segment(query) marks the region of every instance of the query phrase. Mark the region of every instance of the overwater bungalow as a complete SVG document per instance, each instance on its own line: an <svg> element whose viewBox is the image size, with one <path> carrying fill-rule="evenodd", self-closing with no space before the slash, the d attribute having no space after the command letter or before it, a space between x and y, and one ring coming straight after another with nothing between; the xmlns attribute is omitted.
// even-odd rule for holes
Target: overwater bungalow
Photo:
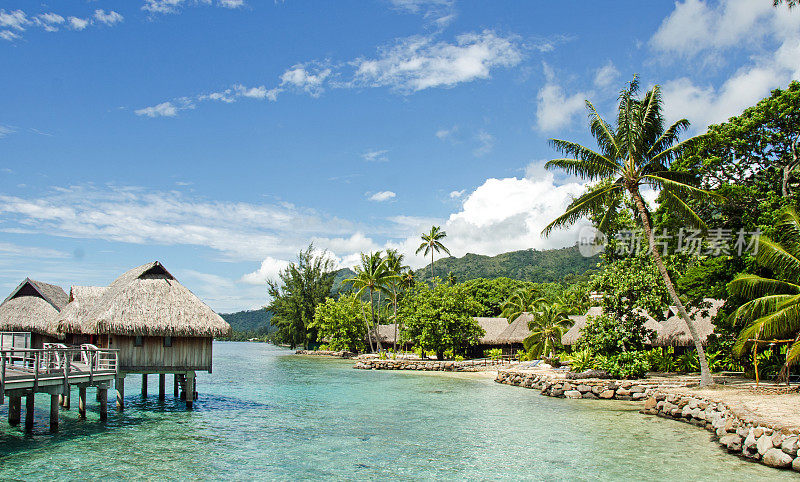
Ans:
<svg viewBox="0 0 800 482"><path fill-rule="evenodd" d="M41 348L44 343L56 340L49 330L49 324L67 303L68 297L64 290L59 286L26 278L0 305L0 332L4 332L2 344L8 346L15 346L19 348Z"/></svg>
<svg viewBox="0 0 800 482"><path fill-rule="evenodd" d="M174 374L174 392L182 388L181 396L190 408L196 396L195 375L197 371L212 371L212 338L229 335L230 326L208 306L173 277L160 262L155 261L129 270L106 287L71 287L69 302L52 321L51 330L72 342L91 343L99 347L118 350L119 373L115 381L118 409L124 409L124 378L130 374L142 374L142 392L147 395L147 374L159 374L159 396L164 398L166 374Z"/></svg>

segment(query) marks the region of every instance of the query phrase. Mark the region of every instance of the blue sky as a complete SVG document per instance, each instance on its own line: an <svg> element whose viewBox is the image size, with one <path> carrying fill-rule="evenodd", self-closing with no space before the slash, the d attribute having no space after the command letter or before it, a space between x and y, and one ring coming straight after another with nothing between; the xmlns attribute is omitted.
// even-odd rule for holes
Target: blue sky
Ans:
<svg viewBox="0 0 800 482"><path fill-rule="evenodd" d="M426 262L413 254L420 232L435 224L444 226L453 255L494 254L517 249L558 247L575 244L577 227L543 239L538 233L585 185L579 180L542 170L543 163L554 156L546 141L553 136L589 143L583 99L590 99L605 113L613 112L617 92L637 72L644 86L662 85L668 118L688 117L696 134L712 123L723 121L800 75L800 10L773 9L771 0L605 2L402 0L316 2L233 0L177 0L34 2L0 0L0 235L0 290L9 291L26 276L63 285L106 284L127 268L159 259L186 285L220 312L259 307L267 302L264 283L310 242L329 251L341 267L355 264L358 252L395 247L406 253L412 267Z"/></svg>

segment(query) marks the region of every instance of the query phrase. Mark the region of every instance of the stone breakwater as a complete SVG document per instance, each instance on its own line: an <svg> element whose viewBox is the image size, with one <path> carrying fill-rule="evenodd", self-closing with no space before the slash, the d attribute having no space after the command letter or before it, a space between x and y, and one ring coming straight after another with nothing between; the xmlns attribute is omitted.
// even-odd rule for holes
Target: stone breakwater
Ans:
<svg viewBox="0 0 800 482"><path fill-rule="evenodd" d="M770 424L763 423L753 418L739 414L721 402L680 392L697 383L689 380L671 379L648 379L631 381L594 379L569 380L552 372L535 373L510 370L500 370L495 382L539 390L545 396L578 399L608 399L640 401L644 403L642 413L654 415L694 424L710 431L719 444L731 453L775 468L790 468L800 472L799 435L797 431Z"/></svg>
<svg viewBox="0 0 800 482"><path fill-rule="evenodd" d="M469 360L461 361L411 360L370 359L360 360L353 367L357 369L374 370L401 370L434 371L473 372L491 370L495 370L503 367L483 361L474 362Z"/></svg>
<svg viewBox="0 0 800 482"><path fill-rule="evenodd" d="M356 355L355 353L347 351L340 351L318 350L296 350L295 354L300 355L322 356L329 357L348 359L354 358Z"/></svg>

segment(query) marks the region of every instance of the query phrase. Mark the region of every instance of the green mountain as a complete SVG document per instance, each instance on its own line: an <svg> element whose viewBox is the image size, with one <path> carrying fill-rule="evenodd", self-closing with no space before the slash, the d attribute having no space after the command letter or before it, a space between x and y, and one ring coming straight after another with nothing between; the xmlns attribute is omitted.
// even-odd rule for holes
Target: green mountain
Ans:
<svg viewBox="0 0 800 482"><path fill-rule="evenodd" d="M256 310L247 310L233 313L223 314L219 314L223 319L231 325L233 331L238 333L247 332L262 335L269 334L277 329L269 323L274 313L263 309Z"/></svg>
<svg viewBox="0 0 800 482"><path fill-rule="evenodd" d="M512 279L542 283L561 281L565 276L581 274L595 267L600 261L599 256L588 258L579 253L577 246L539 251L532 249L503 253L496 256L486 256L469 253L460 258L451 257L439 259L434 262L434 270L437 277L445 280L451 271L458 282L479 278L490 278L507 277ZM415 271L415 279L420 280L430 280L430 265Z"/></svg>

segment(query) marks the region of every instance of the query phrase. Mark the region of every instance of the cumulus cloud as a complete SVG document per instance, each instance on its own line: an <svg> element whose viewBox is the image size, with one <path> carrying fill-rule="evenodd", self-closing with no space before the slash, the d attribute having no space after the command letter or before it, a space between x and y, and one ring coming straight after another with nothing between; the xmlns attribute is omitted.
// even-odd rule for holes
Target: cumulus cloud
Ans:
<svg viewBox="0 0 800 482"><path fill-rule="evenodd" d="M588 93L580 92L570 95L566 94L565 89L558 83L554 72L547 64L543 64L546 78L546 83L539 91L537 96L536 129L543 132L551 132L568 126L579 113L583 111L585 104L585 100L589 97Z"/></svg>
<svg viewBox="0 0 800 482"><path fill-rule="evenodd" d="M599 88L607 87L617 80L620 74L612 62L609 60L606 64L599 68L595 71L594 84Z"/></svg>
<svg viewBox="0 0 800 482"><path fill-rule="evenodd" d="M388 162L388 158L387 156L388 150L384 149L381 150L374 149L364 152L361 156L364 161L371 162Z"/></svg>
<svg viewBox="0 0 800 482"><path fill-rule="evenodd" d="M72 16L68 18L68 24L71 29L80 31L85 29L89 25L90 21L89 19L80 18Z"/></svg>
<svg viewBox="0 0 800 482"><path fill-rule="evenodd" d="M290 262L288 261L267 256L262 262L258 270L243 275L240 280L241 282L253 285L263 286L270 280L277 280L280 272L289 266Z"/></svg>
<svg viewBox="0 0 800 482"><path fill-rule="evenodd" d="M380 191L378 192L367 195L369 195L368 199L372 201L379 202L384 202L392 199L396 197L396 193L389 191Z"/></svg>
<svg viewBox="0 0 800 482"><path fill-rule="evenodd" d="M705 63L725 63L726 52L750 52L749 60L718 86L697 81L686 76L664 82L663 91L667 118L672 121L685 117L691 121L695 130L700 131L710 124L725 121L769 94L772 89L786 85L793 79L800 78L800 17L787 9L776 9L767 3L733 0L713 6L698 0L687 0L678 4L649 42L655 51L687 58L696 58ZM670 37L680 29L681 35Z"/></svg>
<svg viewBox="0 0 800 482"><path fill-rule="evenodd" d="M324 90L323 86L326 79L330 76L332 71L330 68L312 64L296 64L282 74L281 79L281 85L294 87L303 91L314 97L318 97Z"/></svg>
<svg viewBox="0 0 800 482"><path fill-rule="evenodd" d="M9 41L13 41L21 38L20 33L31 27L40 28L46 32L57 32L61 26L65 26L72 30L79 31L84 30L97 22L112 26L123 20L123 16L114 11L95 10L94 16L89 18L83 18L72 16L67 18L54 12L47 12L31 16L20 10L6 11L0 8L0 38Z"/></svg>
<svg viewBox="0 0 800 482"><path fill-rule="evenodd" d="M452 199L457 199L461 197L464 194L465 190L454 190L449 193L449 197Z"/></svg>
<svg viewBox="0 0 800 482"><path fill-rule="evenodd" d="M151 117L172 117L177 116L178 108L170 102L164 102L154 106L146 107L135 111L136 115Z"/></svg>
<svg viewBox="0 0 800 482"><path fill-rule="evenodd" d="M414 92L436 87L451 87L460 83L489 78L493 69L500 67L511 67L516 65L522 60L522 50L515 38L500 36L488 29L480 33L468 33L457 36L455 42L435 41L433 36L419 36L402 39L391 47L380 50L378 57L370 59L360 58L351 63L356 67L354 84L374 87L385 86L404 92Z"/></svg>
<svg viewBox="0 0 800 482"><path fill-rule="evenodd" d="M97 9L94 13L94 19L106 25L112 26L123 21L123 16L120 14L114 11L105 12L105 11L101 9Z"/></svg>

